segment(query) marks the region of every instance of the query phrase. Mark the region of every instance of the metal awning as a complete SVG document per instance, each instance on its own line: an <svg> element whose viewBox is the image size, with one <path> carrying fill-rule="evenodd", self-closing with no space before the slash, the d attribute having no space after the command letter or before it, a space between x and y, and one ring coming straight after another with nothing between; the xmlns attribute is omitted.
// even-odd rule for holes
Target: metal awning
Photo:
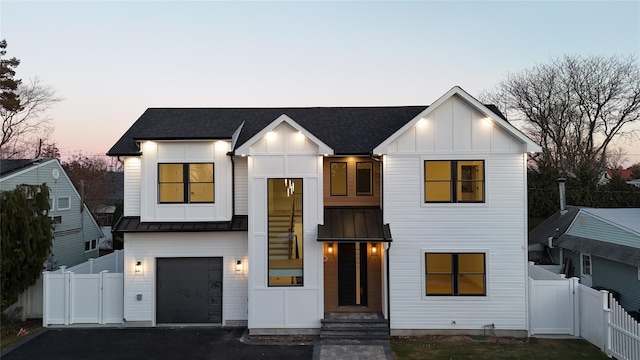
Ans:
<svg viewBox="0 0 640 360"><path fill-rule="evenodd" d="M142 222L139 216L127 217L122 217L113 228L113 232L120 233L147 232L190 232L213 231L247 231L248 227L248 216L234 216L231 221L195 222Z"/></svg>
<svg viewBox="0 0 640 360"><path fill-rule="evenodd" d="M383 224L382 209L375 207L325 207L324 212L324 225L318 225L318 234L317 241L328 242L391 242L392 240L389 224Z"/></svg>

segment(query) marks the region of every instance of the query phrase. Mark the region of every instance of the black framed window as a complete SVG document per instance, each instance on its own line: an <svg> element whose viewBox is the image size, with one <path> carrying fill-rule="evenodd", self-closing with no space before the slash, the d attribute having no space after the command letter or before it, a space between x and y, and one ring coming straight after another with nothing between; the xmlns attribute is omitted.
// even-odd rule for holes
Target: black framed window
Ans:
<svg viewBox="0 0 640 360"><path fill-rule="evenodd" d="M158 165L158 181L159 203L212 203L215 201L214 178L214 163L191 163L187 164L179 163L164 163Z"/></svg>
<svg viewBox="0 0 640 360"><path fill-rule="evenodd" d="M425 292L427 296L482 296L486 295L486 257L484 253L425 253Z"/></svg>
<svg viewBox="0 0 640 360"><path fill-rule="evenodd" d="M373 196L373 162L356 162L356 196Z"/></svg>
<svg viewBox="0 0 640 360"><path fill-rule="evenodd" d="M470 202L485 202L485 181L484 160L457 160L453 161L441 160L424 160L424 202L451 202L455 203Z"/></svg>

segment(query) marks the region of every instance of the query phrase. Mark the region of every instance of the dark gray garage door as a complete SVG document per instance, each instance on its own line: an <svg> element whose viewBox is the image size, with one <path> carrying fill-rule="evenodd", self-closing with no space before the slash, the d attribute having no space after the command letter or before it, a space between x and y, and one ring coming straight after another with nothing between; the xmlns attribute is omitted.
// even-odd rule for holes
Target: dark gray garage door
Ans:
<svg viewBox="0 0 640 360"><path fill-rule="evenodd" d="M157 263L157 323L222 323L222 287L223 263L222 258L158 258Z"/></svg>

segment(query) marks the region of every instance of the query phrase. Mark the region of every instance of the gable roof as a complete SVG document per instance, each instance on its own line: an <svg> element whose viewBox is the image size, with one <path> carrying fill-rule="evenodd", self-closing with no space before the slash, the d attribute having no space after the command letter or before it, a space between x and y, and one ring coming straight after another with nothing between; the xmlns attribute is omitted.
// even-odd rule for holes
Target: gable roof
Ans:
<svg viewBox="0 0 640 360"><path fill-rule="evenodd" d="M607 169L605 170L607 175L609 179L613 178L615 175L619 176L624 180L631 180L632 178L632 170L633 169L630 168L626 169Z"/></svg>
<svg viewBox="0 0 640 360"><path fill-rule="evenodd" d="M503 114L497 110L497 107L484 105L461 88L459 86L455 86L437 100L431 105L391 135L382 143L373 150L376 153L386 153L386 149L389 144L394 141L403 134L410 128L416 124L419 120L427 116L450 98L454 96L458 96L472 106L477 110L490 118L501 128L524 144L527 152L541 152L542 148L523 133L517 129L505 119Z"/></svg>
<svg viewBox="0 0 640 360"><path fill-rule="evenodd" d="M411 119L424 110L427 106L400 106L396 107L321 107L297 108L149 108L142 115L108 152L109 156L135 156L141 154L136 142L143 140L159 140L232 139L236 131L242 127L237 137L236 148L246 142L282 115L286 115L334 150L335 154L369 154L373 148Z"/></svg>
<svg viewBox="0 0 640 360"><path fill-rule="evenodd" d="M108 156L141 156L138 142L146 140L232 140L234 151L258 134L283 115L311 134L324 145L332 149L335 155L367 155L373 153L374 149L412 120L416 121L430 108L425 105L412 106L331 107L240 108L148 108L113 146L108 152ZM536 151L540 148L512 126L494 105L482 105L457 86L441 98L434 105L455 93L459 93L497 121L504 127L527 143L527 151Z"/></svg>
<svg viewBox="0 0 640 360"><path fill-rule="evenodd" d="M4 177L16 172L27 168L37 163L43 163L52 159L0 159L0 177Z"/></svg>
<svg viewBox="0 0 640 360"><path fill-rule="evenodd" d="M567 233L571 226L582 213L598 218L628 232L635 233L640 237L640 208L592 208L567 206L567 213L557 212L529 232L528 244L539 243L549 245L549 238L554 246L590 254L600 257L640 267L640 242L635 246L628 246L589 237L572 235Z"/></svg>

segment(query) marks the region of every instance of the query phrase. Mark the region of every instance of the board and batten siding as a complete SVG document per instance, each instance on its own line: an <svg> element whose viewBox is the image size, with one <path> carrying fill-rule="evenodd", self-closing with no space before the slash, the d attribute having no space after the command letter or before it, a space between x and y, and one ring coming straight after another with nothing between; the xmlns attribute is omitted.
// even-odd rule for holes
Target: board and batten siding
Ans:
<svg viewBox="0 0 640 360"><path fill-rule="evenodd" d="M80 196L58 160L48 160L25 169L0 179L0 190L14 190L20 184L40 185L44 183L49 187L52 206L49 213L50 217L61 216L61 223L55 225L53 232L53 246L52 250L54 263L54 269L60 266L72 267L89 259L98 257L98 249L85 252L85 241L89 240L98 239L103 236L102 232L86 207L81 204ZM60 208L59 203L60 198L68 198L69 207ZM58 170L58 180L53 177L53 170Z"/></svg>
<svg viewBox="0 0 640 360"><path fill-rule="evenodd" d="M141 186L142 182L141 177L141 157L126 157L124 161L124 207L123 216L140 216L141 212Z"/></svg>
<svg viewBox="0 0 640 360"><path fill-rule="evenodd" d="M384 182L383 205L385 222L390 223L393 239L390 250L390 326L393 335L423 330L481 331L485 325L494 324L496 330L521 334L526 333L527 325L526 271L527 257L526 229L526 157L523 144L513 136L496 126L477 110L456 96L452 96L420 122L408 129L389 145L387 154L384 158ZM425 296L425 252L480 252L486 254L486 296ZM485 203L424 203L424 160L485 160Z"/></svg>
<svg viewBox="0 0 640 360"><path fill-rule="evenodd" d="M126 233L124 241L124 315L126 321L146 325L156 325L155 309L156 305L156 258L164 258L223 257L223 325L231 324L246 323L247 317L247 281L250 268L247 255L247 232L189 232L187 233ZM142 262L142 273L135 274L135 264L138 260ZM238 260L242 261L243 267L242 272L235 272L235 265ZM137 293L142 295L141 300L137 300Z"/></svg>
<svg viewBox="0 0 640 360"><path fill-rule="evenodd" d="M141 144L142 157L141 176L141 221L230 221L232 216L231 189L231 160L227 154L230 149L230 141L204 141L166 142L146 141ZM214 163L214 178L215 196L214 203L184 204L159 204L158 199L158 163L205 163Z"/></svg>
<svg viewBox="0 0 640 360"><path fill-rule="evenodd" d="M249 274L249 313L248 326L251 334L263 334L295 331L299 333L316 331L320 326L320 321L323 317L323 245L317 242L317 228L322 216L322 158L318 153L318 146L305 137L300 137L297 130L284 121L273 129L271 139L261 138L251 145L248 163L249 193L249 260L252 270ZM304 233L303 246L303 286L268 286L268 261L267 184L269 178L303 178L303 229Z"/></svg>
<svg viewBox="0 0 640 360"><path fill-rule="evenodd" d="M247 157L235 156L233 159L234 163L234 167L235 201L235 215L248 215L248 166Z"/></svg>

